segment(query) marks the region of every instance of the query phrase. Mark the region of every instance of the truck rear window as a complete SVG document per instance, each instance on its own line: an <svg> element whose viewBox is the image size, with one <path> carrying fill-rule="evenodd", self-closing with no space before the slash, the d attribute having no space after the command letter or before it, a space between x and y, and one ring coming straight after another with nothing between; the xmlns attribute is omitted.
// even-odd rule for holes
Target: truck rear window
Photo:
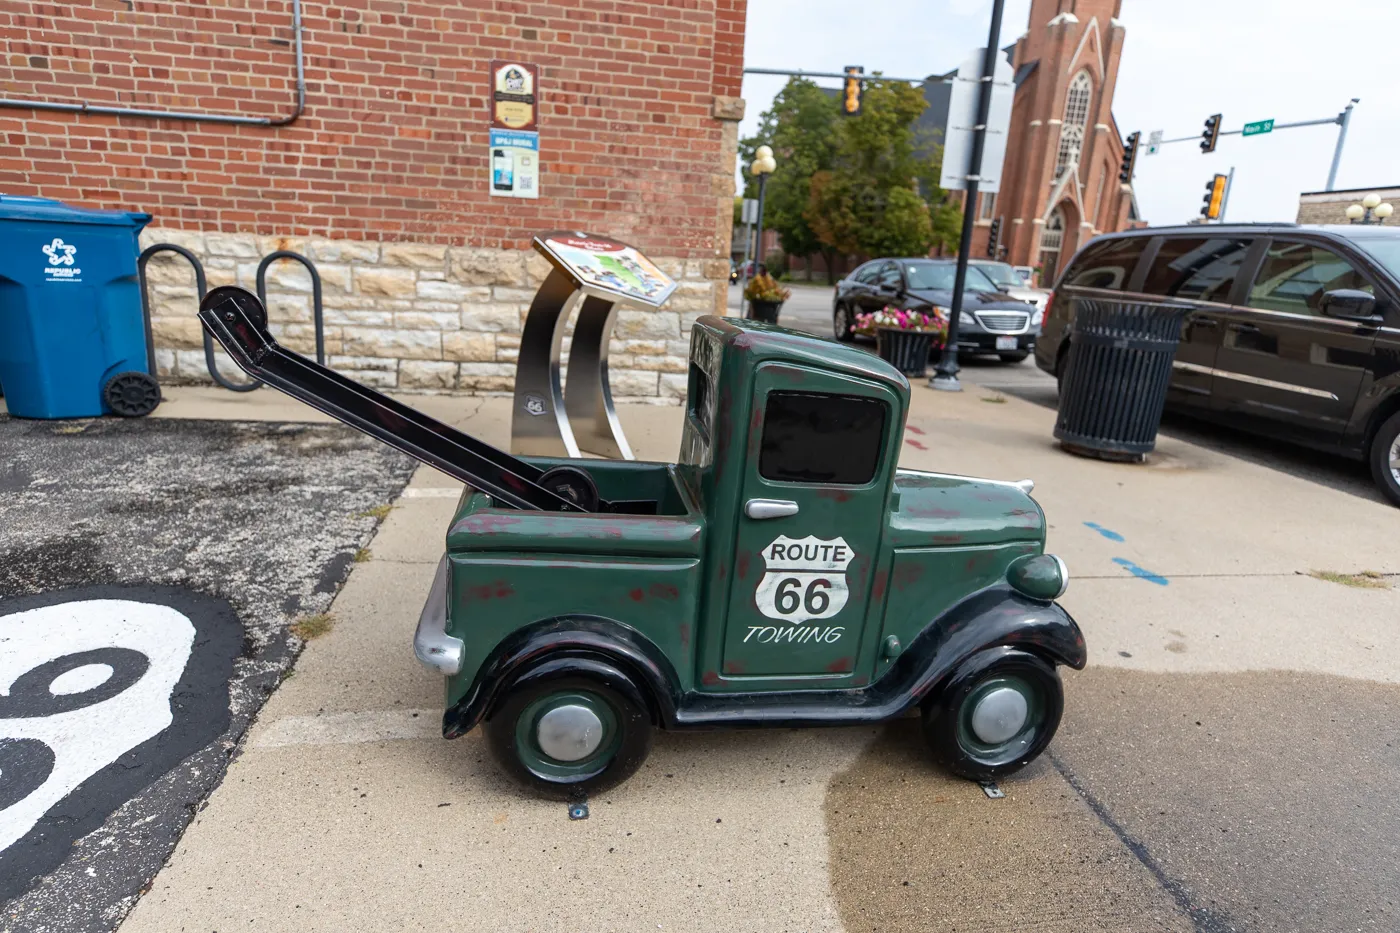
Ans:
<svg viewBox="0 0 1400 933"><path fill-rule="evenodd" d="M865 397L814 393L771 392L767 399L759 466L761 477L776 481L825 484L864 485L874 477L883 443L888 412L885 402Z"/></svg>
<svg viewBox="0 0 1400 933"><path fill-rule="evenodd" d="M1077 257L1066 274L1062 284L1088 288L1110 289L1119 290L1125 288L1148 242L1148 237L1137 236L1099 241L1091 244Z"/></svg>

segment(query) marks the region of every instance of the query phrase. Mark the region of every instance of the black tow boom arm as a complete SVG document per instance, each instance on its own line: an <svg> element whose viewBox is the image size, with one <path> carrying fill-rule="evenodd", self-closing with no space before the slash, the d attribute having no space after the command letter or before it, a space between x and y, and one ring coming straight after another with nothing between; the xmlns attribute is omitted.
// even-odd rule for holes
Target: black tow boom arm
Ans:
<svg viewBox="0 0 1400 933"><path fill-rule="evenodd" d="M222 286L210 291L200 304L199 316L205 328L219 341L239 367L249 375L493 497L500 505L529 510L580 512L580 507L539 483L543 470L280 346L268 331L266 310L257 297L238 286ZM602 503L598 511L609 511L609 503Z"/></svg>

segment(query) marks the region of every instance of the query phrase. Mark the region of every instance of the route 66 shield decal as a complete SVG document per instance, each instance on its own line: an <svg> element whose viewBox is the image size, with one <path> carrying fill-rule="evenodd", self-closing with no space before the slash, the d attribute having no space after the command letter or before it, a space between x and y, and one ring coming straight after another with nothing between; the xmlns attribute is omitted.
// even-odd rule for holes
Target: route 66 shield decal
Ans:
<svg viewBox="0 0 1400 933"><path fill-rule="evenodd" d="M767 569L754 594L758 610L766 617L796 624L834 617L843 609L850 597L845 572L855 555L843 538L821 539L810 535L801 539L779 536L761 551Z"/></svg>

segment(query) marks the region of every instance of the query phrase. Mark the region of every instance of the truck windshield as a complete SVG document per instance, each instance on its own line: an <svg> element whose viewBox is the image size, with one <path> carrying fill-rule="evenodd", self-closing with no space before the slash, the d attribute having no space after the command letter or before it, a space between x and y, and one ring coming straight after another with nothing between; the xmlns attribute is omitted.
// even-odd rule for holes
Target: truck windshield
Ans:
<svg viewBox="0 0 1400 933"><path fill-rule="evenodd" d="M954 263L915 262L905 266L910 289L946 290L951 291L954 287L956 268ZM975 290L998 290L998 286L981 271L980 267L969 265L965 287Z"/></svg>
<svg viewBox="0 0 1400 933"><path fill-rule="evenodd" d="M1021 278L1010 265L1003 263L978 263L972 267L992 281L998 288L1015 288L1024 287L1024 283Z"/></svg>
<svg viewBox="0 0 1400 933"><path fill-rule="evenodd" d="M1350 239L1353 244L1368 254L1397 279L1400 279L1400 238L1358 237Z"/></svg>

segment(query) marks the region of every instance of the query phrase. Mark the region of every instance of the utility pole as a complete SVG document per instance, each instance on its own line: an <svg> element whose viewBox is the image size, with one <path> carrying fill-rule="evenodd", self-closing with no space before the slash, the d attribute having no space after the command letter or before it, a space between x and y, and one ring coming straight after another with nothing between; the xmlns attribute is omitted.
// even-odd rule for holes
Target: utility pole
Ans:
<svg viewBox="0 0 1400 933"><path fill-rule="evenodd" d="M1354 97L1347 105L1344 111L1339 115L1338 120L1340 127L1338 139L1330 169L1325 190L1329 192L1335 190L1335 182L1339 167L1348 128L1354 105L1360 101Z"/></svg>
<svg viewBox="0 0 1400 933"><path fill-rule="evenodd" d="M1228 173L1224 192L1222 200L1218 222L1224 223L1228 206L1228 202L1233 184L1233 179L1235 171L1235 167L1231 166Z"/></svg>
<svg viewBox="0 0 1400 933"><path fill-rule="evenodd" d="M960 391L958 349L959 318L962 312L966 276L977 209L977 199L988 117L990 113L997 59L1000 54L999 42L1004 0L994 0L988 39L984 55L981 82L967 179L963 221L947 334L939 362L928 384L931 388L947 391Z"/></svg>

